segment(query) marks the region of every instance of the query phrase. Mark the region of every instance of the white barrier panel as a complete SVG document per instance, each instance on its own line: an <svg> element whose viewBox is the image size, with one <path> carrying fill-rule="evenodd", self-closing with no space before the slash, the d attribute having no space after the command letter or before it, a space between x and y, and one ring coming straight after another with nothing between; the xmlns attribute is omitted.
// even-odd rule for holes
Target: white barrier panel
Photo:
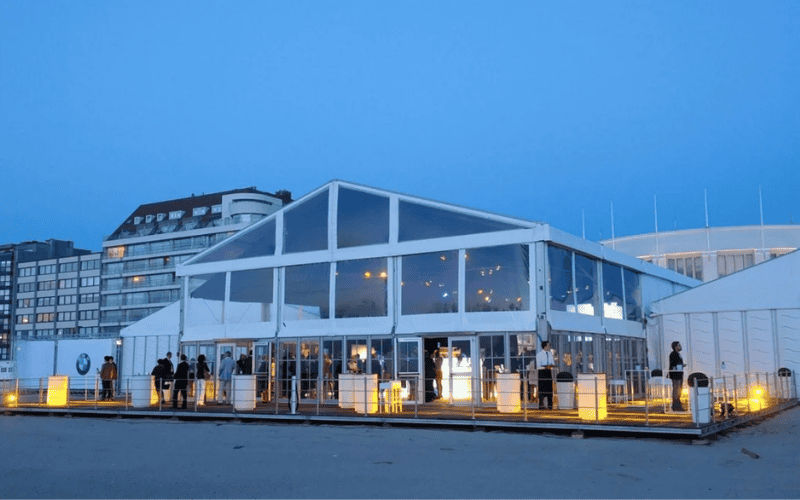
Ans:
<svg viewBox="0 0 800 500"><path fill-rule="evenodd" d="M579 417L584 420L601 420L607 418L606 383L606 378L605 374L578 374L577 383Z"/></svg>
<svg viewBox="0 0 800 500"><path fill-rule="evenodd" d="M350 409L354 408L354 397L353 390L354 378L358 375L352 374L339 374L338 378L339 380L339 405L341 408Z"/></svg>
<svg viewBox="0 0 800 500"><path fill-rule="evenodd" d="M497 410L502 413L517 413L521 411L520 392L520 377L519 373L502 373L497 375Z"/></svg>
<svg viewBox="0 0 800 500"><path fill-rule="evenodd" d="M700 424L707 424L711 422L712 407L710 389L707 387L696 387L690 388L690 401L689 401L692 418L693 423Z"/></svg>
<svg viewBox="0 0 800 500"><path fill-rule="evenodd" d="M558 399L557 408L571 410L575 408L575 383L571 381L567 382L556 382L556 392Z"/></svg>
<svg viewBox="0 0 800 500"><path fill-rule="evenodd" d="M256 393L256 375L235 375L232 380L233 388L234 410L254 410L256 406L256 401L255 397Z"/></svg>
<svg viewBox="0 0 800 500"><path fill-rule="evenodd" d="M379 398L377 374L359 375L354 376L354 408L357 412L362 414L366 413L370 414L378 412L379 406Z"/></svg>
<svg viewBox="0 0 800 500"><path fill-rule="evenodd" d="M50 376L48 379L47 406L66 406L69 398L69 376Z"/></svg>
<svg viewBox="0 0 800 500"><path fill-rule="evenodd" d="M150 406L154 394L153 383L153 377L148 375L149 376L138 376L130 377L131 405L135 408L145 408Z"/></svg>

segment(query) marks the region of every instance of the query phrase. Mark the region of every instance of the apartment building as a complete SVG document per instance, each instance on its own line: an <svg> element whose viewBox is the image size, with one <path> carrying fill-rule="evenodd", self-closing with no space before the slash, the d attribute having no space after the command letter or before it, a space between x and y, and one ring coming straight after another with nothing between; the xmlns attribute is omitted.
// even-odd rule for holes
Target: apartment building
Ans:
<svg viewBox="0 0 800 500"><path fill-rule="evenodd" d="M99 293L100 253L93 253L89 250L75 248L72 241L50 239L43 242L34 241L0 246L0 378L12 372L16 342L27 340L47 340L97 334L99 317Z"/></svg>
<svg viewBox="0 0 800 500"><path fill-rule="evenodd" d="M103 243L100 315L100 331L102 335L117 335L122 328L142 319L179 299L180 281L175 278L175 266L203 250L276 211L291 201L291 193L284 190L273 193L259 191L256 187L245 188L140 205Z"/></svg>

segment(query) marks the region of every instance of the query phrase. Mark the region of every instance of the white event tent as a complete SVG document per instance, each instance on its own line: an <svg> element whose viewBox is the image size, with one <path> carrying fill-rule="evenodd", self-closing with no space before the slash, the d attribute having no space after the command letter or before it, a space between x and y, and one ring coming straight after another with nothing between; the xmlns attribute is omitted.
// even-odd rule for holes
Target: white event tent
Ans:
<svg viewBox="0 0 800 500"><path fill-rule="evenodd" d="M151 316L149 325L124 328L123 376L148 372L158 358L177 347L191 358L204 354L213 366L223 352L254 355L254 368L279 379L295 374L318 380L347 371L347 364L357 358L365 373L376 373L382 378L424 376L424 353L438 350L446 358L445 370L481 384L501 372L524 373L543 340L549 339L555 349L558 370L574 373L597 372L620 379L626 370L659 368L663 365L658 346L648 345L645 323L652 302L697 285L698 281L555 229L548 224L495 214L337 180L330 182L177 267L177 275L184 281L181 302ZM472 389L478 403L492 399L490 392Z"/></svg>

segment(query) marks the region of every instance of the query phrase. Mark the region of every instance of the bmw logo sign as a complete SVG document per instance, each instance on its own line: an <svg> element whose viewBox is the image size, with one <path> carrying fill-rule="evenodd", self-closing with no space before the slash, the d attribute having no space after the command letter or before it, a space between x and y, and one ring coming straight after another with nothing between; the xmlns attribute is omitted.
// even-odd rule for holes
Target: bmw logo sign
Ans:
<svg viewBox="0 0 800 500"><path fill-rule="evenodd" d="M85 353L83 353L78 356L76 363L76 369L80 375L85 375L88 373L91 366L91 361L89 355Z"/></svg>

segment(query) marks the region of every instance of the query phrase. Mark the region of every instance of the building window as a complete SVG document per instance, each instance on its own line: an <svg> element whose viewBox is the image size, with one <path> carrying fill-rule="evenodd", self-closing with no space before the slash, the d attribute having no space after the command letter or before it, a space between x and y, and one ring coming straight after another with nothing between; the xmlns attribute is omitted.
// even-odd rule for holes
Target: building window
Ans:
<svg viewBox="0 0 800 500"><path fill-rule="evenodd" d="M603 316L606 318L623 319L623 311L624 307L623 294L622 270L618 265L603 262L603 281L604 295Z"/></svg>
<svg viewBox="0 0 800 500"><path fill-rule="evenodd" d="M165 213L158 213L156 216L156 221L159 222L163 221L165 219L166 215Z"/></svg>
<svg viewBox="0 0 800 500"><path fill-rule="evenodd" d="M189 297L187 325L192 326L222 324L222 315L225 292L226 273L216 273L189 277Z"/></svg>
<svg viewBox="0 0 800 500"><path fill-rule="evenodd" d="M639 273L623 268L624 287L625 291L626 313L626 319L632 321L642 321L642 293Z"/></svg>
<svg viewBox="0 0 800 500"><path fill-rule="evenodd" d="M575 297L577 304L577 311L579 314L600 316L601 315L599 286L597 272L597 261L589 257L575 253Z"/></svg>
<svg viewBox="0 0 800 500"><path fill-rule="evenodd" d="M17 315L16 318L16 323L19 324L27 324L32 322L33 316L32 314L25 314L23 315Z"/></svg>
<svg viewBox="0 0 800 500"><path fill-rule="evenodd" d="M697 279L702 281L703 277L703 265L701 256L691 256L687 257L680 257L668 258L667 263L667 267L672 270L691 278Z"/></svg>
<svg viewBox="0 0 800 500"><path fill-rule="evenodd" d="M548 246L548 279L550 294L550 309L554 311L569 311L574 312L574 298L572 292L572 252L565 249L553 246Z"/></svg>
<svg viewBox="0 0 800 500"><path fill-rule="evenodd" d="M24 308L33 307L33 299L29 298L27 299L19 299L17 302L17 308Z"/></svg>
<svg viewBox="0 0 800 500"><path fill-rule="evenodd" d="M389 198L365 192L340 187L338 193L337 226L337 239L339 248L387 243L389 242Z"/></svg>
<svg viewBox="0 0 800 500"><path fill-rule="evenodd" d="M324 250L328 248L328 189L299 204L284 212L284 253L292 253L319 250Z"/></svg>
<svg viewBox="0 0 800 500"><path fill-rule="evenodd" d="M54 321L56 316L55 313L40 313L36 315L36 319L37 323L53 322Z"/></svg>
<svg viewBox="0 0 800 500"><path fill-rule="evenodd" d="M24 267L26 268L21 268L19 269L20 273L20 277L24 277L35 276L36 274L36 267Z"/></svg>
<svg viewBox="0 0 800 500"><path fill-rule="evenodd" d="M62 295L58 297L58 305L69 305L76 304L77 302L78 296L76 295Z"/></svg>
<svg viewBox="0 0 800 500"><path fill-rule="evenodd" d="M193 210L192 215L195 216L201 216L205 215L208 211L208 207L194 207Z"/></svg>
<svg viewBox="0 0 800 500"><path fill-rule="evenodd" d="M465 235L517 229L522 227L515 225L436 207L400 200L399 205L399 215L398 241L407 241Z"/></svg>
<svg viewBox="0 0 800 500"><path fill-rule="evenodd" d="M91 310L79 311L79 320L91 320L98 319L99 317L99 310L94 309L96 310Z"/></svg>
<svg viewBox="0 0 800 500"><path fill-rule="evenodd" d="M78 280L77 278L73 278L71 279L63 279L58 281L58 288L61 289L73 288L77 287Z"/></svg>
<svg viewBox="0 0 800 500"><path fill-rule="evenodd" d="M54 264L52 265L47 265L39 266L39 273L40 275L45 274L52 274L56 273L56 265Z"/></svg>
<svg viewBox="0 0 800 500"><path fill-rule="evenodd" d="M99 302L99 298L100 294L98 293L90 293L88 294L81 294L80 297L80 303L84 304L87 303L94 303Z"/></svg>
<svg viewBox="0 0 800 500"><path fill-rule="evenodd" d="M527 245L507 245L503 246L468 249L465 252L465 270L466 302L465 307L467 312L512 311L530 310L529 273L529 254Z"/></svg>
<svg viewBox="0 0 800 500"><path fill-rule="evenodd" d="M749 252L747 253L727 253L723 254L719 253L717 255L718 277L722 277L734 273L753 266L754 264L754 252Z"/></svg>
<svg viewBox="0 0 800 500"><path fill-rule="evenodd" d="M57 281L53 280L49 280L51 281L46 281L38 282L37 285L37 289L40 291L55 290L57 287Z"/></svg>
<svg viewBox="0 0 800 500"><path fill-rule="evenodd" d="M80 281L80 285L81 287L92 286L98 286L100 283L100 278L99 276L95 276L93 277L89 277L81 278Z"/></svg>
<svg viewBox="0 0 800 500"><path fill-rule="evenodd" d="M171 220L180 219L183 215L185 212L181 210L177 210L179 211L173 211L169 212L169 219Z"/></svg>
<svg viewBox="0 0 800 500"><path fill-rule="evenodd" d="M216 214L217 213L221 213L222 211L222 205L213 205L211 211L212 209L212 213Z"/></svg>
<svg viewBox="0 0 800 500"><path fill-rule="evenodd" d="M250 258L259 256L274 255L276 243L276 223L274 218L249 228L216 249L197 260L196 263ZM203 242L201 246L207 246L208 242Z"/></svg>
<svg viewBox="0 0 800 500"><path fill-rule="evenodd" d="M37 300L37 306L41 307L44 306L51 306L56 305L56 297L39 297Z"/></svg>
<svg viewBox="0 0 800 500"><path fill-rule="evenodd" d="M302 320L329 319L330 275L330 263L325 263L285 267L284 318L288 320Z"/></svg>
<svg viewBox="0 0 800 500"><path fill-rule="evenodd" d="M458 251L446 251L415 255L407 255L402 258L402 278L401 282L402 296L402 305L401 310L403 315L446 313L458 312Z"/></svg>
<svg viewBox="0 0 800 500"><path fill-rule="evenodd" d="M126 247L122 246L118 247L111 247L106 249L106 257L111 259L124 258L125 254Z"/></svg>
<svg viewBox="0 0 800 500"><path fill-rule="evenodd" d="M335 318L379 317L387 316L388 271L386 258L362 259L360 260L344 261L336 263L335 298Z"/></svg>
<svg viewBox="0 0 800 500"><path fill-rule="evenodd" d="M81 270L88 270L99 269L100 267L100 259L95 259L91 260L83 261L81 263Z"/></svg>
<svg viewBox="0 0 800 500"><path fill-rule="evenodd" d="M61 312L57 313L57 321L72 321L76 320L77 316L77 312L75 311L70 311L68 312Z"/></svg>
<svg viewBox="0 0 800 500"><path fill-rule="evenodd" d="M270 321L271 307L273 300L273 269L251 269L253 270L235 271L231 273L229 308L226 312L226 323L236 324L266 322ZM156 297L152 295L157 292L151 292L151 302L157 302ZM169 300L169 297L163 297L164 300Z"/></svg>
<svg viewBox="0 0 800 500"><path fill-rule="evenodd" d="M71 262L67 263L63 263L59 265L59 272L63 273L66 272L70 272L77 271L78 269L78 262Z"/></svg>

